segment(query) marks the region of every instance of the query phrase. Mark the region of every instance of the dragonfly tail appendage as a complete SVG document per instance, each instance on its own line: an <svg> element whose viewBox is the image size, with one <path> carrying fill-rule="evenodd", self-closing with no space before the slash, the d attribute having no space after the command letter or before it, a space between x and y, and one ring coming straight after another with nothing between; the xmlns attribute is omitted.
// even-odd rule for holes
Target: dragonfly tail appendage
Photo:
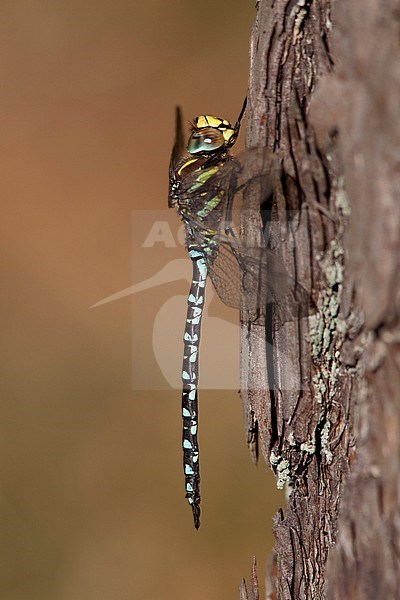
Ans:
<svg viewBox="0 0 400 600"><path fill-rule="evenodd" d="M195 528L198 529L200 525L200 485L199 452L197 432L198 426L198 367L201 321L205 298L205 287L207 275L207 268L203 254L194 249L189 252L192 261L193 269L192 282L188 297L188 304L184 338L184 353L182 375L183 388L182 397L183 439L183 457L186 497L192 509Z"/></svg>

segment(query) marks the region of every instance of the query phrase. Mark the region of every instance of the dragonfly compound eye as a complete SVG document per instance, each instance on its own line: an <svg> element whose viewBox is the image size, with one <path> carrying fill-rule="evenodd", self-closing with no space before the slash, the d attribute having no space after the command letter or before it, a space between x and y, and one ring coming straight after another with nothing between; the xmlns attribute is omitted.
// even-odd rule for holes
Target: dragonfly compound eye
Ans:
<svg viewBox="0 0 400 600"><path fill-rule="evenodd" d="M191 154L212 152L226 145L224 135L219 129L212 127L205 127L201 129L195 129L189 139L188 146L188 150Z"/></svg>

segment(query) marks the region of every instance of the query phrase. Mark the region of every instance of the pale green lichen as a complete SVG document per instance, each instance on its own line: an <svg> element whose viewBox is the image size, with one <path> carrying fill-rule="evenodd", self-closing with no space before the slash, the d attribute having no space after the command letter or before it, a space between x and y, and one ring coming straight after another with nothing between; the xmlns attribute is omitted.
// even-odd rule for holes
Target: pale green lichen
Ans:
<svg viewBox="0 0 400 600"><path fill-rule="evenodd" d="M287 436L288 451L297 448L303 453L303 461L307 462L316 452L317 447L321 449L321 454L327 465L333 461L333 456L329 446L329 438L331 427L329 413L337 388L340 373L341 361L340 348L347 330L347 323L339 317L344 276L344 267L343 263L344 251L339 240L335 239L331 243L326 253L317 257L327 285L322 288L317 302L318 312L309 317L309 338L313 360L318 364L318 370L313 376L314 395L318 408L318 421L309 439L302 441L296 439L292 431ZM278 489L282 489L287 482L292 480L295 475L290 473L290 455L288 459L271 452L270 461L276 473Z"/></svg>
<svg viewBox="0 0 400 600"><path fill-rule="evenodd" d="M344 251L339 241L335 239L331 243L327 252L323 255L319 255L318 259L326 279L327 285L322 291L318 302L320 310L319 315L310 320L310 337L313 359L317 358L323 354L326 362L328 350L331 346L337 329L337 322L340 309L340 302L344 272L343 261ZM341 330L343 330L343 323L340 323Z"/></svg>
<svg viewBox="0 0 400 600"><path fill-rule="evenodd" d="M337 271L335 265L329 265L324 269L324 273L328 283L330 287L334 287L332 286L336 283ZM326 298L325 301L327 300Z"/></svg>
<svg viewBox="0 0 400 600"><path fill-rule="evenodd" d="M323 334L323 348L322 348L324 352L328 349L331 343L332 337L331 330L327 328L325 328Z"/></svg>
<svg viewBox="0 0 400 600"><path fill-rule="evenodd" d="M332 295L330 299L329 304L328 310L331 317L336 317L339 311L340 307L340 305L336 296Z"/></svg>
<svg viewBox="0 0 400 600"><path fill-rule="evenodd" d="M326 265L324 269L324 273L330 288L343 282L343 274L344 270L342 264L338 262L334 262ZM337 253L333 249L332 255L332 259L336 261L340 258L342 254Z"/></svg>
<svg viewBox="0 0 400 600"><path fill-rule="evenodd" d="M331 424L329 420L327 420L321 432L321 452L325 457L327 464L332 463L333 455L329 447L329 435L331 427Z"/></svg>
<svg viewBox="0 0 400 600"><path fill-rule="evenodd" d="M341 211L344 216L350 216L351 212L351 208L349 200L344 188L344 180L342 177L339 181L339 187L336 191L335 198L336 207Z"/></svg>
<svg viewBox="0 0 400 600"><path fill-rule="evenodd" d="M321 372L317 372L313 377L313 381L316 392L315 393L315 397L318 404L322 404L324 396L325 396L327 389L327 387L322 374Z"/></svg>
<svg viewBox="0 0 400 600"><path fill-rule="evenodd" d="M278 463L280 459L279 458L277 455L275 455L274 451L271 451L270 456L270 462L272 466L276 466Z"/></svg>
<svg viewBox="0 0 400 600"><path fill-rule="evenodd" d="M290 480L290 476L289 461L286 459L278 456L272 451L270 455L270 459L271 465L275 467L277 474L277 488L282 490L287 481Z"/></svg>
<svg viewBox="0 0 400 600"><path fill-rule="evenodd" d="M337 380L336 379L337 363L335 362L333 362L331 368L331 372L330 379L333 381Z"/></svg>
<svg viewBox="0 0 400 600"><path fill-rule="evenodd" d="M339 317L344 275L344 268L343 264L344 250L339 240L335 239L331 243L326 253L318 257L319 262L327 284L321 291L318 301L319 313L310 320L310 339L313 359L318 361L319 369L313 376L315 399L320 408L319 425L315 428L314 440L304 442L300 445L300 449L307 454L313 454L316 449L316 435L320 438L321 452L328 465L332 460L332 454L329 448L328 441L331 425L328 418L329 408L336 394L341 364L340 347L347 329L347 323ZM324 424L321 431L320 426Z"/></svg>
<svg viewBox="0 0 400 600"><path fill-rule="evenodd" d="M315 360L321 353L323 344L324 324L323 320L320 314L316 313L315 315L310 316L309 321L309 332L311 344L312 356Z"/></svg>
<svg viewBox="0 0 400 600"><path fill-rule="evenodd" d="M281 460L277 466L277 473L278 477L277 482L277 488L282 490L285 484L290 478L289 461L286 459L281 459Z"/></svg>
<svg viewBox="0 0 400 600"><path fill-rule="evenodd" d="M317 256L328 285L323 290L318 301L319 307L319 313L310 317L310 339L313 359L316 359L323 354L326 361L328 350L332 344L336 327L340 306L340 300L344 275L343 258L344 252L342 247L338 240L333 240L328 250L324 255Z"/></svg>
<svg viewBox="0 0 400 600"><path fill-rule="evenodd" d="M314 454L316 449L315 438L314 439L307 442L302 443L300 447L300 450L308 454Z"/></svg>

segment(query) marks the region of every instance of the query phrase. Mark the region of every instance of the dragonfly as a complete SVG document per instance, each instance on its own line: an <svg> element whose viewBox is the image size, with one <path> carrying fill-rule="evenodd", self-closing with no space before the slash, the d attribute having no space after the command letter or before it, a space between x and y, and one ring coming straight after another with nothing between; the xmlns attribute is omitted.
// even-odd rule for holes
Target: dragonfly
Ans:
<svg viewBox="0 0 400 600"><path fill-rule="evenodd" d="M183 461L186 498L192 510L195 529L200 527L200 479L198 422L199 357L202 315L205 302L206 281L209 275L220 299L229 306L243 309L243 298L251 308L248 312L250 321L265 317L266 303L277 303L283 299L292 298L291 302L284 303L286 316L296 308L299 300L293 293L294 285L278 258L267 248L263 237L250 243L242 239L239 222L247 208L246 193L252 185L256 185L260 203L270 195L280 176L279 162L264 148L249 149L240 156L232 157L231 150L237 140L246 105L246 99L235 125L225 119L209 115L200 115L194 119L187 144L184 143L181 109L177 106L175 140L171 155L169 171L169 207L177 210L185 228L187 252L192 264L192 280L187 300L187 312L183 340L184 344L182 374Z"/></svg>

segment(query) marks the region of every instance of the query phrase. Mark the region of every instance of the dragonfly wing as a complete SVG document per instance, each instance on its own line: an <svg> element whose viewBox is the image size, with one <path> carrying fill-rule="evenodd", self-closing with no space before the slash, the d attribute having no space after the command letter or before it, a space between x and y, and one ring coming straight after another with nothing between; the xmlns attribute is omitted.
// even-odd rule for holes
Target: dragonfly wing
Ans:
<svg viewBox="0 0 400 600"><path fill-rule="evenodd" d="M273 303L278 322L284 322L308 313L311 302L309 295L287 272L277 252L267 248L259 211L259 207L272 193L280 177L280 167L275 157L266 148L254 148L220 165L208 165L186 177L181 186L181 199L187 206L186 214L190 230L190 244L204 251L210 276L217 292L222 301L229 306L243 309L250 319L256 319L265 314L267 305ZM251 219L255 223L253 239L243 239L243 223ZM216 252L207 254L211 238L215 242ZM258 200L254 207L254 196Z"/></svg>
<svg viewBox="0 0 400 600"><path fill-rule="evenodd" d="M181 109L177 105L176 110L175 137L174 145L171 154L169 168L169 180L170 186L168 203L171 208L174 204L174 199L172 195L172 191L171 187L175 179L175 171L180 160L185 153L185 146L183 134L182 119L182 114Z"/></svg>
<svg viewBox="0 0 400 600"><path fill-rule="evenodd" d="M262 182L264 191L270 194L275 187L280 176L281 169L279 161L276 156L269 149L262 147L256 147L247 150L243 153L239 155L234 159L237 164L238 178L238 185L240 189L253 182L258 181ZM262 203L262 198L259 202Z"/></svg>
<svg viewBox="0 0 400 600"><path fill-rule="evenodd" d="M220 299L228 306L238 309L240 308L241 294L240 290L241 286L241 271L240 266L229 247L224 244L220 244L217 256L213 262L208 264L208 270L214 287Z"/></svg>
<svg viewBox="0 0 400 600"><path fill-rule="evenodd" d="M208 269L214 286L220 299L226 304L234 308L241 308L251 321L265 316L267 305L272 305L278 327L284 323L310 314L313 310L313 303L309 294L304 287L288 274L278 254L267 248L242 248L236 244L232 246L223 241L219 247L218 257L210 264Z"/></svg>
<svg viewBox="0 0 400 600"><path fill-rule="evenodd" d="M181 110L179 106L177 106L176 109L175 137L174 145L171 153L170 164L170 175L173 175L174 169L183 153L185 148L184 143L182 123L182 114Z"/></svg>

